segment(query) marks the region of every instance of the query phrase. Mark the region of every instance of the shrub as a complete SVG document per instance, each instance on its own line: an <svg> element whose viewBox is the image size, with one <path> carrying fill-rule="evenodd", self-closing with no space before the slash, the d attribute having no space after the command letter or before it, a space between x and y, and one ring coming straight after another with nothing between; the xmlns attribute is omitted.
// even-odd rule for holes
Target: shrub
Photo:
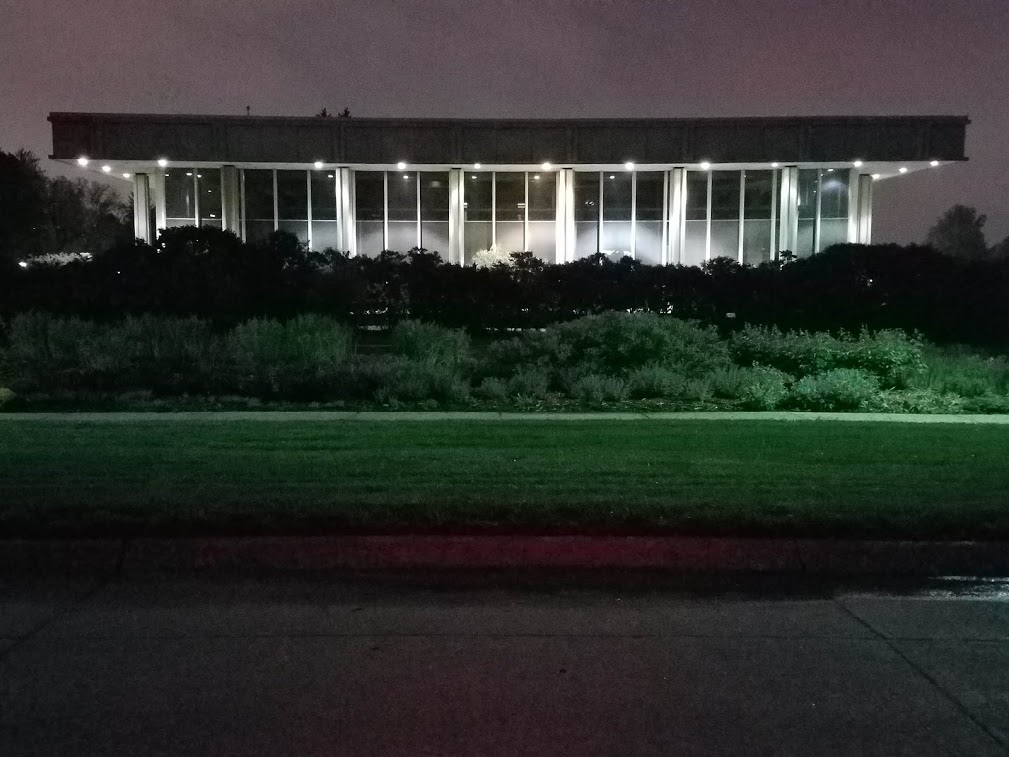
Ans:
<svg viewBox="0 0 1009 757"><path fill-rule="evenodd" d="M712 388L714 396L739 401L744 408L756 410L772 410L779 406L788 394L787 384L792 381L792 377L774 368L761 366L735 367L717 372L712 378Z"/></svg>
<svg viewBox="0 0 1009 757"><path fill-rule="evenodd" d="M374 385L372 396L376 401L385 404L395 404L401 402L422 402L426 401L449 402L462 402L468 399L470 390L469 385L465 380L449 367L399 359L371 361L366 371Z"/></svg>
<svg viewBox="0 0 1009 757"><path fill-rule="evenodd" d="M5 387L0 387L0 407L2 407L13 400L16 396L13 391Z"/></svg>
<svg viewBox="0 0 1009 757"><path fill-rule="evenodd" d="M285 323L267 319L255 319L239 324L227 337L228 352L232 362L235 383L239 390L260 394L294 396L331 396L339 393L341 380L346 378L346 365L350 357L353 339L350 329L338 321L321 316L301 315Z"/></svg>
<svg viewBox="0 0 1009 757"><path fill-rule="evenodd" d="M542 370L532 369L524 369L514 374L507 382L507 392L509 396L542 399L546 399L550 393L550 379L548 374Z"/></svg>
<svg viewBox="0 0 1009 757"><path fill-rule="evenodd" d="M850 368L863 370L875 376L883 385L891 387L907 387L924 369L921 343L900 331L886 330L873 333L864 331L857 337L842 333L838 338L826 332L809 333L802 331L782 333L778 328L747 326L730 337L730 351L734 361L741 366L766 365L799 377L810 376L841 368Z"/></svg>
<svg viewBox="0 0 1009 757"><path fill-rule="evenodd" d="M916 389L914 390L883 390L867 403L864 409L876 412L898 413L949 414L956 414L964 412L966 407L964 399L956 395L950 394L942 394L930 389Z"/></svg>
<svg viewBox="0 0 1009 757"><path fill-rule="evenodd" d="M610 312L582 318L550 327L544 331L527 331L517 338L492 345L487 356L489 371L495 375L508 375L518 366L533 367L558 373L572 368L584 373L620 375L648 365L674 368L687 377L698 377L729 364L727 346L719 339L716 329L676 318L649 313L630 313Z"/></svg>
<svg viewBox="0 0 1009 757"><path fill-rule="evenodd" d="M839 368L812 376L805 376L794 384L789 395L789 404L803 410L826 411L856 410L868 406L875 399L879 392L879 383L876 377L864 370L844 368Z"/></svg>
<svg viewBox="0 0 1009 757"><path fill-rule="evenodd" d="M932 349L926 357L926 372L918 383L922 386L943 393L955 394L965 398L978 398L988 395L996 396L1009 394L1009 361L1004 356L992 357L985 357L969 351L954 348L945 350Z"/></svg>
<svg viewBox="0 0 1009 757"><path fill-rule="evenodd" d="M390 332L391 351L408 359L433 365L457 367L470 357L470 339L463 329L451 329L431 323L410 320L398 323Z"/></svg>
<svg viewBox="0 0 1009 757"><path fill-rule="evenodd" d="M571 398L593 403L611 401L620 401L626 399L628 395L628 389L627 382L618 378L595 374L588 374L577 379L568 387L568 393Z"/></svg>
<svg viewBox="0 0 1009 757"><path fill-rule="evenodd" d="M687 380L682 374L675 370L658 365L648 365L635 369L628 374L627 379L628 392L630 397L636 399L670 399L682 397L685 393Z"/></svg>
<svg viewBox="0 0 1009 757"><path fill-rule="evenodd" d="M503 402L508 398L509 390L508 383L500 378L494 377L486 377L482 381L474 390L474 394L480 398L499 402Z"/></svg>

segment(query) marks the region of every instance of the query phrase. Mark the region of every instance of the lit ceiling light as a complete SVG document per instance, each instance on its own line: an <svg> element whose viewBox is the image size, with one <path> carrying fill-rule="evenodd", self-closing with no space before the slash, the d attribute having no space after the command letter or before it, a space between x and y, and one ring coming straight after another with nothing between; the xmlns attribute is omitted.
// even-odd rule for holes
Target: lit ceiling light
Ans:
<svg viewBox="0 0 1009 757"><path fill-rule="evenodd" d="M771 164L772 168L778 168L780 164L777 162L772 162Z"/></svg>
<svg viewBox="0 0 1009 757"><path fill-rule="evenodd" d="M80 156L77 160L78 164L83 167L88 165L89 160L88 158L84 156Z"/></svg>
<svg viewBox="0 0 1009 757"><path fill-rule="evenodd" d="M857 159L853 161L853 165L854 167L859 168L863 166L863 162L861 159Z"/></svg>
<svg viewBox="0 0 1009 757"><path fill-rule="evenodd" d="M931 167L938 167L940 164L938 160L933 160L929 163Z"/></svg>
<svg viewBox="0 0 1009 757"><path fill-rule="evenodd" d="M707 161L703 161L700 165L702 169L703 170L707 171L711 168L711 164Z"/></svg>
<svg viewBox="0 0 1009 757"><path fill-rule="evenodd" d="M833 168L828 168L827 171L829 173L835 172Z"/></svg>
<svg viewBox="0 0 1009 757"><path fill-rule="evenodd" d="M129 173L123 173L122 175L124 179L128 179L131 178L131 174Z"/></svg>
<svg viewBox="0 0 1009 757"><path fill-rule="evenodd" d="M613 174L609 175L609 179L615 179L615 175L611 175Z"/></svg>
<svg viewBox="0 0 1009 757"><path fill-rule="evenodd" d="M902 174L907 173L908 169L905 167L901 167L897 170Z"/></svg>
<svg viewBox="0 0 1009 757"><path fill-rule="evenodd" d="M877 173L872 175L872 179L875 181L877 181L881 178L881 174L880 174Z"/></svg>
<svg viewBox="0 0 1009 757"><path fill-rule="evenodd" d="M335 178L334 175L335 174L328 174L327 177L328 178L333 179L331 178Z"/></svg>
<svg viewBox="0 0 1009 757"><path fill-rule="evenodd" d="M317 159L314 163L314 168L316 169L320 169L324 166L323 161Z"/></svg>
<svg viewBox="0 0 1009 757"><path fill-rule="evenodd" d="M197 174L198 179L199 178L202 178L202 174Z"/></svg>
<svg viewBox="0 0 1009 757"><path fill-rule="evenodd" d="M410 179L409 174L403 174L403 178L406 179Z"/></svg>
<svg viewBox="0 0 1009 757"><path fill-rule="evenodd" d="M473 168L478 170L482 167L480 163L474 163Z"/></svg>
<svg viewBox="0 0 1009 757"><path fill-rule="evenodd" d="M635 164L631 161L627 161L624 165L625 170L629 171L634 170Z"/></svg>
<svg viewBox="0 0 1009 757"><path fill-rule="evenodd" d="M111 172L111 166L107 165L103 165L101 170L105 173L107 173Z"/></svg>
<svg viewBox="0 0 1009 757"><path fill-rule="evenodd" d="M534 175L533 178L534 180L538 180L540 179L540 175L536 174L538 175Z"/></svg>
<svg viewBox="0 0 1009 757"><path fill-rule="evenodd" d="M548 171L551 170L552 164L548 161L545 162L541 164L543 165L541 166L544 171Z"/></svg>
<svg viewBox="0 0 1009 757"><path fill-rule="evenodd" d="M191 177L193 175L192 172L188 172L187 171L186 176L190 176Z"/></svg>
<svg viewBox="0 0 1009 757"><path fill-rule="evenodd" d="M163 168L167 166L168 165L168 161L167 159L162 157L157 160L157 162L158 166Z"/></svg>
<svg viewBox="0 0 1009 757"><path fill-rule="evenodd" d="M407 164L403 161L399 161L397 164L397 169L402 170L406 168Z"/></svg>
<svg viewBox="0 0 1009 757"><path fill-rule="evenodd" d="M22 268L26 268L28 267L28 263L25 261L19 261L18 265Z"/></svg>

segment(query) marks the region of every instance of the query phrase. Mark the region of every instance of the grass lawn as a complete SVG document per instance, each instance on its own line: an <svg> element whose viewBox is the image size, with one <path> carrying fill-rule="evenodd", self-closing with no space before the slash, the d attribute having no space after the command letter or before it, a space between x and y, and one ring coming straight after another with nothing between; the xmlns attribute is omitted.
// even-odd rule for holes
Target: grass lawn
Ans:
<svg viewBox="0 0 1009 757"><path fill-rule="evenodd" d="M189 421L144 420L127 422L13 421L0 424L0 535L188 533L309 533L351 527L655 528L710 533L976 537L1009 537L1009 426L809 421L575 421L275 422L216 420L211 416Z"/></svg>

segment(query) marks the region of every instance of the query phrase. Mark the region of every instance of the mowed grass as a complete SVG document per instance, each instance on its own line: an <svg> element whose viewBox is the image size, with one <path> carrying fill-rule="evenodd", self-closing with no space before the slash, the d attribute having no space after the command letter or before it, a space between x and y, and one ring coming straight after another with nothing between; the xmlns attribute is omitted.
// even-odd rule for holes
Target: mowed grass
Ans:
<svg viewBox="0 0 1009 757"><path fill-rule="evenodd" d="M203 533L313 533L349 528L662 529L691 533L857 535L917 537L990 537L1009 536L1009 426L810 421L377 421L301 421L261 422L208 418L182 421L15 421L0 423L0 535Z"/></svg>

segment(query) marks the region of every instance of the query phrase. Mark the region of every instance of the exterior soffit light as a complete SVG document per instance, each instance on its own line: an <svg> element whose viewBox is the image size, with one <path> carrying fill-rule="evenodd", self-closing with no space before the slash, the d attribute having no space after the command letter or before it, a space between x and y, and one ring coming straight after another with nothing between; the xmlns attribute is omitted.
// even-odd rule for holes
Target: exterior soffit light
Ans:
<svg viewBox="0 0 1009 757"><path fill-rule="evenodd" d="M548 171L552 169L552 164L548 161L544 161L541 166L544 171Z"/></svg>
<svg viewBox="0 0 1009 757"><path fill-rule="evenodd" d="M158 166L163 168L167 167L168 163L167 159L162 157L157 160L157 162Z"/></svg>
<svg viewBox="0 0 1009 757"><path fill-rule="evenodd" d="M407 164L403 161L399 161L397 164L397 169L402 170L406 168Z"/></svg>
<svg viewBox="0 0 1009 757"><path fill-rule="evenodd" d="M771 164L772 168L778 168L780 164L777 162L772 162Z"/></svg>
<svg viewBox="0 0 1009 757"><path fill-rule="evenodd" d="M877 173L872 175L872 179L875 181L877 181L881 178L881 174L880 174Z"/></svg>
<svg viewBox="0 0 1009 757"><path fill-rule="evenodd" d="M124 179L128 179L131 178L131 174L129 173L123 173L122 175Z"/></svg>
<svg viewBox="0 0 1009 757"><path fill-rule="evenodd" d="M103 165L101 170L105 173L107 173L111 172L111 166L107 165Z"/></svg>
<svg viewBox="0 0 1009 757"><path fill-rule="evenodd" d="M700 166L704 171L710 170L711 166L711 163L707 161L702 161L704 162L701 162Z"/></svg>
<svg viewBox="0 0 1009 757"><path fill-rule="evenodd" d="M77 160L78 164L83 167L88 165L89 159L85 156L80 156Z"/></svg>
<svg viewBox="0 0 1009 757"><path fill-rule="evenodd" d="M634 170L635 165L633 161L627 161L624 165L625 170L629 171Z"/></svg>
<svg viewBox="0 0 1009 757"><path fill-rule="evenodd" d="M863 162L861 159L857 159L853 161L853 165L854 167L859 168L863 166Z"/></svg>
<svg viewBox="0 0 1009 757"><path fill-rule="evenodd" d="M938 160L933 160L931 161L930 162L930 166L933 167L938 167L940 164Z"/></svg>
<svg viewBox="0 0 1009 757"><path fill-rule="evenodd" d="M480 163L474 163L473 168L478 170L482 167Z"/></svg>
<svg viewBox="0 0 1009 757"><path fill-rule="evenodd" d="M320 169L324 166L323 161L317 159L314 163L314 168L316 169Z"/></svg>
<svg viewBox="0 0 1009 757"><path fill-rule="evenodd" d="M908 172L908 170L907 168L902 166L898 169L899 173L903 174Z"/></svg>

